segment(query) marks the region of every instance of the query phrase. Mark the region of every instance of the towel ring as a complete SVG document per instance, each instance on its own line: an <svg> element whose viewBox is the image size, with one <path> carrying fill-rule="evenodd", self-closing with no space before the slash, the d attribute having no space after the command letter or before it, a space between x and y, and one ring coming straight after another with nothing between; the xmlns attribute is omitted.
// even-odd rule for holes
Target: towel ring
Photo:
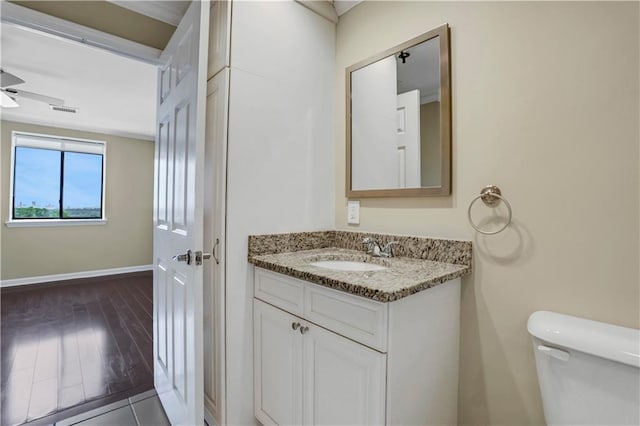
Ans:
<svg viewBox="0 0 640 426"><path fill-rule="evenodd" d="M501 232L508 227L512 219L512 209L510 204L502 195L500 188L494 185L488 185L482 189L480 194L471 201L468 210L468 219L472 227L478 232L485 235L493 235ZM471 215L471 209L475 202L481 198L485 205L492 207L496 207L501 201L505 203L508 211L508 217L504 226L494 231L487 231L482 229L477 225L474 222Z"/></svg>

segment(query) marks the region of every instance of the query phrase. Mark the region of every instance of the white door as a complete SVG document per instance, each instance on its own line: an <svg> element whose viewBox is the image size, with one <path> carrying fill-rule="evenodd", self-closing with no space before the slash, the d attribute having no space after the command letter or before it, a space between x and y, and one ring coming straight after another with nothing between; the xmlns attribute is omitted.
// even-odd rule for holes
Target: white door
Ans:
<svg viewBox="0 0 640 426"><path fill-rule="evenodd" d="M392 55L352 73L351 80L352 94L351 98L352 158L357 160L352 162L352 187L358 190L398 188L397 179L396 147L397 69L396 58Z"/></svg>
<svg viewBox="0 0 640 426"><path fill-rule="evenodd" d="M304 425L385 425L386 383L386 355L307 322L308 329L304 335L304 354L303 358L304 372Z"/></svg>
<svg viewBox="0 0 640 426"><path fill-rule="evenodd" d="M300 332L302 320L297 317L254 298L254 406L256 418L264 425L302 425L302 348L303 336Z"/></svg>
<svg viewBox="0 0 640 426"><path fill-rule="evenodd" d="M197 258L203 247L203 188L207 49L209 18L209 3L197 1L191 4L162 55L159 77L155 163L154 220L154 383L163 406L172 424L194 425L203 423L203 272Z"/></svg>
<svg viewBox="0 0 640 426"><path fill-rule="evenodd" d="M396 113L397 125L398 187L403 188L416 188L421 187L421 144L420 121L420 93L418 89L397 95L397 108Z"/></svg>

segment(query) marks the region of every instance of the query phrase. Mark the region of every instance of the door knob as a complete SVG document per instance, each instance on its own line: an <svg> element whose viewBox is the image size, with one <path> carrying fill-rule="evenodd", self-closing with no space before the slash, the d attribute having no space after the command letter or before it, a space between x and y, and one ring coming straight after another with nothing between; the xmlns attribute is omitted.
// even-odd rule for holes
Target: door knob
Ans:
<svg viewBox="0 0 640 426"><path fill-rule="evenodd" d="M291 326L293 330L296 330L302 325L298 322L293 322Z"/></svg>
<svg viewBox="0 0 640 426"><path fill-rule="evenodd" d="M179 262L186 262L188 266L189 265L191 264L192 255L192 251L190 250L186 250L188 251L184 254L177 255L173 256L172 260Z"/></svg>
<svg viewBox="0 0 640 426"><path fill-rule="evenodd" d="M309 327L308 326L304 326L300 328L300 332L301 334L305 334L309 329Z"/></svg>

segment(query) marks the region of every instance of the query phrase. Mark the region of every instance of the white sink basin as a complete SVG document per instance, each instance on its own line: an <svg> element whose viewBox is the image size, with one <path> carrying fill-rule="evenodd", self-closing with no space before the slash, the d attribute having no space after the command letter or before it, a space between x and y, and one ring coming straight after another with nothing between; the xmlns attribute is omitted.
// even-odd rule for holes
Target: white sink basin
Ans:
<svg viewBox="0 0 640 426"><path fill-rule="evenodd" d="M386 267L374 264L368 263L351 261L333 260L327 261L320 261L312 262L309 264L321 268L345 271L378 271L387 269Z"/></svg>

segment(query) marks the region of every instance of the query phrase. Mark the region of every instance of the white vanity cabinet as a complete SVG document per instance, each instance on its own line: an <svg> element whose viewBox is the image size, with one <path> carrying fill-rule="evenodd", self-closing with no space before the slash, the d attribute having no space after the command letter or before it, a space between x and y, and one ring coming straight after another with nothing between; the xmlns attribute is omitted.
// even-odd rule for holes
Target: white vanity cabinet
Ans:
<svg viewBox="0 0 640 426"><path fill-rule="evenodd" d="M385 378L386 355L366 347L285 312L280 309L256 299L254 303L254 333L256 418L265 425L279 425L384 424Z"/></svg>
<svg viewBox="0 0 640 426"><path fill-rule="evenodd" d="M385 303L322 286L255 267L254 296L254 405L256 418L264 425L355 425L457 424L458 353L460 280L456 279L396 301Z"/></svg>

